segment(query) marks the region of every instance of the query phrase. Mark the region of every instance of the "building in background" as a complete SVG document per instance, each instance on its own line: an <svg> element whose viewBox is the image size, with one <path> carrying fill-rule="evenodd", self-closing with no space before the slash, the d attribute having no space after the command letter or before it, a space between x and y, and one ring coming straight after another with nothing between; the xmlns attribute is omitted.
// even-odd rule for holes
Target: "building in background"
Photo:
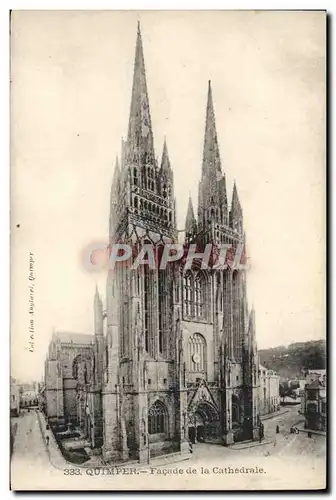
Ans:
<svg viewBox="0 0 336 500"><path fill-rule="evenodd" d="M302 406L305 417L305 428L315 430L326 431L327 425L327 397L326 386L327 380L326 369L322 370L309 370L307 375L305 388L304 391L304 402Z"/></svg>
<svg viewBox="0 0 336 500"><path fill-rule="evenodd" d="M38 392L38 404L40 411L42 411L47 417L46 398L46 394L44 378L43 379L41 383L39 383Z"/></svg>
<svg viewBox="0 0 336 500"><path fill-rule="evenodd" d="M260 380L259 397L259 401L260 415L263 415L277 411L280 409L280 395L279 391L280 383L280 378L274 370L270 370L259 364L259 374Z"/></svg>
<svg viewBox="0 0 336 500"><path fill-rule="evenodd" d="M19 387L16 380L15 379L11 377L10 382L10 415L13 416L17 416L19 415L20 407L20 392Z"/></svg>
<svg viewBox="0 0 336 500"><path fill-rule="evenodd" d="M54 332L48 350L48 354L45 363L44 391L43 403L45 408L45 412L49 422L61 424L75 423L82 428L92 447L102 446L102 409L101 398L102 387L101 383L104 349L104 337L99 337L93 335L67 332Z"/></svg>

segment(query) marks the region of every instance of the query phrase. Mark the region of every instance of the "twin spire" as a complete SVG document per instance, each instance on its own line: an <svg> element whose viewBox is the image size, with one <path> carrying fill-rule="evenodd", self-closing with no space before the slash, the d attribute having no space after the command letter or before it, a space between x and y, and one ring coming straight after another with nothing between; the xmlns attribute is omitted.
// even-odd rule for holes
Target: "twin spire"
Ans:
<svg viewBox="0 0 336 500"><path fill-rule="evenodd" d="M154 143L145 68L142 39L140 28L140 24L138 22L135 55L133 82L131 104L129 121L127 143L127 160L134 162L142 162L156 164L154 148ZM207 177L213 178L211 184L216 186L216 191L218 188L218 203L227 205L225 178L222 173L218 140L216 128L215 116L212 93L211 83L209 80L208 90L203 154L202 171L202 178ZM162 172L172 172L170 164L166 141L165 139L163 150L161 166ZM234 185L232 201L232 209L233 213L241 215L241 208L238 197L236 185ZM188 210L188 218L190 221L192 206L190 198Z"/></svg>
<svg viewBox="0 0 336 500"><path fill-rule="evenodd" d="M140 24L138 21L135 55L134 71L130 113L128 130L127 147L128 158L136 162L142 159L147 163L155 164L154 142L146 78L142 39L140 28ZM162 171L167 172L171 170L167 146L165 138L164 143L161 167Z"/></svg>
<svg viewBox="0 0 336 500"><path fill-rule="evenodd" d="M206 120L203 154L202 175L203 177L208 173L212 173L221 172L221 165L218 141L216 128L214 108L212 94L211 82L209 79L208 86L208 95L207 99Z"/></svg>
<svg viewBox="0 0 336 500"><path fill-rule="evenodd" d="M132 94L129 122L127 143L128 147L128 154L134 161L145 154L146 162L155 162L153 135L147 87L142 41L140 29L140 24L138 23L135 57Z"/></svg>

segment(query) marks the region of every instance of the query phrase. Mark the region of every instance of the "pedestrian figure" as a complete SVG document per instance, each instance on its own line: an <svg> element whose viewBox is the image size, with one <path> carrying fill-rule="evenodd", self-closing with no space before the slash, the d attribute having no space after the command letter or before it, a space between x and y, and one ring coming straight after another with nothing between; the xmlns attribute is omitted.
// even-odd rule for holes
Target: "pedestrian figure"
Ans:
<svg viewBox="0 0 336 500"><path fill-rule="evenodd" d="M279 425L277 425L276 428L276 432L278 435L279 431Z"/></svg>
<svg viewBox="0 0 336 500"><path fill-rule="evenodd" d="M308 432L308 438L311 438L312 437L312 433L310 432Z"/></svg>
<svg viewBox="0 0 336 500"><path fill-rule="evenodd" d="M47 448L49 445L49 436L47 433L45 437L46 443Z"/></svg>

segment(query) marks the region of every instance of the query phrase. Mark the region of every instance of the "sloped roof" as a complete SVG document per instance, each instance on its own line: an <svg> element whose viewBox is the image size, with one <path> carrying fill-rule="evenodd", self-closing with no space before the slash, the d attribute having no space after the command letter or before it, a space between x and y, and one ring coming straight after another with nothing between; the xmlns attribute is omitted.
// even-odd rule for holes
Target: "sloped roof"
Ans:
<svg viewBox="0 0 336 500"><path fill-rule="evenodd" d="M53 335L52 340L60 340L61 343L68 344L68 343L81 344L90 345L94 343L94 335L81 333L66 332L62 331L63 332L55 332Z"/></svg>
<svg viewBox="0 0 336 500"><path fill-rule="evenodd" d="M308 374L317 374L322 375L326 374L326 369L309 369L308 372Z"/></svg>
<svg viewBox="0 0 336 500"><path fill-rule="evenodd" d="M313 389L324 388L325 386L325 384L320 380L316 379L306 385L306 388L309 389Z"/></svg>
<svg viewBox="0 0 336 500"><path fill-rule="evenodd" d="M261 370L265 370L266 372L266 374L271 375L277 375L276 371L272 369L269 369L259 363L259 369Z"/></svg>

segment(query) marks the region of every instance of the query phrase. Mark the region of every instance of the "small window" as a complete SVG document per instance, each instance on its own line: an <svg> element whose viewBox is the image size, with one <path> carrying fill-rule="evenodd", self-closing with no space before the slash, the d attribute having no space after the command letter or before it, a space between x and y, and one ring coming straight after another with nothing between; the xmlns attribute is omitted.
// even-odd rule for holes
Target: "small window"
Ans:
<svg viewBox="0 0 336 500"><path fill-rule="evenodd" d="M151 379L148 379L148 385L151 385Z"/></svg>
<svg viewBox="0 0 336 500"><path fill-rule="evenodd" d="M167 383L167 379L165 377L163 380L164 385L168 384Z"/></svg>

